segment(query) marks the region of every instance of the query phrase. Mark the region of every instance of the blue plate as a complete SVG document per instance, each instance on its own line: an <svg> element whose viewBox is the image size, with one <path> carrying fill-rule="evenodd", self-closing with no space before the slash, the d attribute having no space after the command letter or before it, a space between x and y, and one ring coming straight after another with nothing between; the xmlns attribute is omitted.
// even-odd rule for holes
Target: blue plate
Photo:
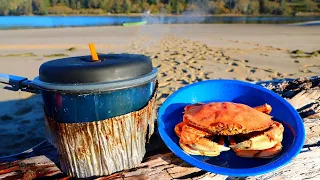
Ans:
<svg viewBox="0 0 320 180"><path fill-rule="evenodd" d="M270 172L283 166L290 162L300 151L304 143L305 137L305 131L303 121L295 109L284 99L277 94L260 86L244 82L233 80L208 80L188 85L178 90L168 97L161 107L158 114L158 130L163 140L172 152L188 163L206 171L224 175L240 177L258 175ZM188 155L181 149L178 143L178 138L174 132L175 125L182 121L183 112L183 108L187 105L199 102L219 102L226 101L246 104L253 107L267 103L273 107L271 114L275 120L284 124L284 138L282 142L283 148L282 152L273 158L267 159L245 158L236 156L233 151L222 152L219 156L215 157L199 156Z"/></svg>

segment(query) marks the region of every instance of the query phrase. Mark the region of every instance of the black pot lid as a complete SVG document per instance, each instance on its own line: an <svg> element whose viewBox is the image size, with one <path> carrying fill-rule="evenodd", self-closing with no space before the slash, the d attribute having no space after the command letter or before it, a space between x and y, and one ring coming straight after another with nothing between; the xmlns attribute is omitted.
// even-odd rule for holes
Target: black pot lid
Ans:
<svg viewBox="0 0 320 180"><path fill-rule="evenodd" d="M91 56L84 56L65 58L49 61L41 65L39 71L39 76L34 79L33 83L40 89L58 91L79 92L91 92L111 90L133 87L153 81L157 76L157 69L152 67L151 59L147 56L135 54L101 54L98 61L93 61Z"/></svg>
<svg viewBox="0 0 320 180"><path fill-rule="evenodd" d="M39 80L43 82L49 83L62 84L72 84L95 83L102 83L118 81L132 79L145 75L151 72L153 68L152 63L149 57L143 55L133 54L104 54L99 56L99 60L94 62L90 56L85 56L65 58L49 61L41 65L39 72Z"/></svg>

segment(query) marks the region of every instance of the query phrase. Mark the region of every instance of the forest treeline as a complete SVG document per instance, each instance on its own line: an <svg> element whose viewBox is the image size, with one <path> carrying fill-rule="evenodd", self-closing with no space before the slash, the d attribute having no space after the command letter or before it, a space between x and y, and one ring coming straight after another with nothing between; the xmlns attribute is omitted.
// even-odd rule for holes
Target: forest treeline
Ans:
<svg viewBox="0 0 320 180"><path fill-rule="evenodd" d="M0 0L0 15L60 15L93 14L97 15L101 14L124 14L143 13L148 12L152 14L164 13L169 14L180 14L186 11L199 11L204 12L207 14L234 14L257 15L262 14L285 15L294 15L297 13L304 12L309 13L311 12L316 13L320 12L319 8L320 0Z"/></svg>

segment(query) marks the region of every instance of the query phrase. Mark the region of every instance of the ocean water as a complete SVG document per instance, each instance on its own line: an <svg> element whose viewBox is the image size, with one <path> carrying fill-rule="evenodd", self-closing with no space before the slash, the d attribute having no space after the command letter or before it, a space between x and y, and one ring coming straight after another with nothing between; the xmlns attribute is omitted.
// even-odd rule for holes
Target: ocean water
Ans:
<svg viewBox="0 0 320 180"><path fill-rule="evenodd" d="M135 22L144 20L148 20L148 24L198 24L200 23L205 24L225 23L232 24L285 24L298 23L312 21L320 21L320 17L309 16L305 17L290 17L268 16L260 16L256 17L248 16L231 17L225 16L201 16L189 15L176 16L110 16L0 16L0 29L32 28L53 28L58 27L97 26L120 25L126 22ZM320 25L320 22L316 23L311 24L313 25Z"/></svg>

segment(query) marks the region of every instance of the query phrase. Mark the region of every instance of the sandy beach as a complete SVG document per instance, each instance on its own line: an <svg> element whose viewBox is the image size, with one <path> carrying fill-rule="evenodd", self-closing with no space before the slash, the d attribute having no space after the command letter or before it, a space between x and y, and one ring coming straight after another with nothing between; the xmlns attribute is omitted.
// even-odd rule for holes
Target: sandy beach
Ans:
<svg viewBox="0 0 320 180"><path fill-rule="evenodd" d="M96 44L97 52L102 53L135 53L144 54L151 57L153 65L159 69L158 77L160 85L157 104L161 105L168 96L179 88L191 83L209 79L236 79L246 81L257 81L281 78L293 78L320 75L320 55L310 55L291 54L291 51L299 49L304 52L309 53L320 51L320 27L304 27L284 25L259 25L225 24L197 25L150 25L138 27L124 27L118 26L47 29L7 30L0 31L0 73L10 74L27 77L32 79L38 75L38 69L42 63L53 59L71 56L89 55L88 43L92 42ZM11 91L0 89L0 137L1 141L0 148L0 156L16 153L29 148L44 140L44 126L41 97L37 95L33 96L29 93Z"/></svg>

